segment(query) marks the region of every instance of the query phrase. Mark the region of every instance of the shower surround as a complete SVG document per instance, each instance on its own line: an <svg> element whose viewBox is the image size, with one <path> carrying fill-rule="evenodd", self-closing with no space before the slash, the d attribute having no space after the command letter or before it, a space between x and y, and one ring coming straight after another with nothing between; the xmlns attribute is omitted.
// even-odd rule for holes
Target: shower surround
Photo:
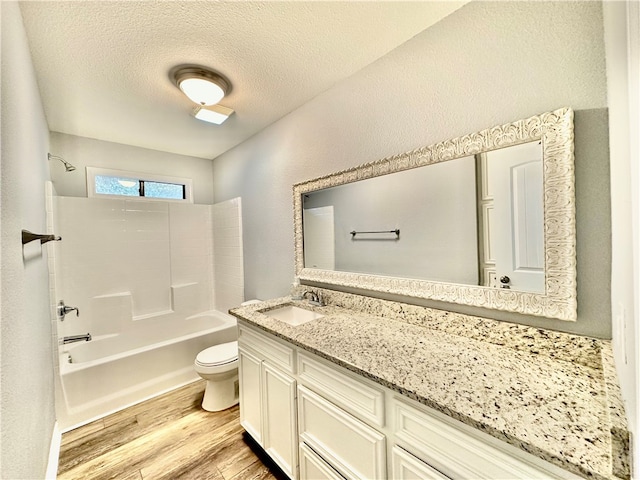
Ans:
<svg viewBox="0 0 640 480"><path fill-rule="evenodd" d="M160 201L66 197L50 197L50 226L64 239L48 249L52 284L52 310L59 299L79 308L80 316L67 315L63 322L56 320L60 373L57 392L57 414L62 430L67 429L198 378L192 367L193 360L201 348L235 339L235 322L224 313L244 300L244 285L242 255L241 202L238 198L214 205L199 205ZM91 333L93 340L83 346L83 350L96 349L89 362L78 363L67 353L79 344L62 345L63 336ZM98 374L111 393L97 398L91 394ZM152 351L163 348L166 368L158 369L153 355L139 355L143 351ZM119 347L131 343L131 338L136 338L134 350ZM194 323L202 325L193 332ZM73 368L66 364L71 357Z"/></svg>

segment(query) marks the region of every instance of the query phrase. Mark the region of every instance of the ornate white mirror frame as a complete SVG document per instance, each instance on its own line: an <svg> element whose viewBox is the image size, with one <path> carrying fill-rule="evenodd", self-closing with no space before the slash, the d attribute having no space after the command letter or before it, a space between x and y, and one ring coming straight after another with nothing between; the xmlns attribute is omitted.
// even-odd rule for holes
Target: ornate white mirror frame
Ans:
<svg viewBox="0 0 640 480"><path fill-rule="evenodd" d="M431 145L297 184L293 188L296 273L301 280L427 299L571 321L577 318L576 238L575 227L574 145L573 112L570 108L563 108ZM303 236L303 211L302 196L307 193L344 184L524 143L541 139L543 148L544 202L545 294L532 293L489 287L436 282L425 280L308 268L304 267Z"/></svg>

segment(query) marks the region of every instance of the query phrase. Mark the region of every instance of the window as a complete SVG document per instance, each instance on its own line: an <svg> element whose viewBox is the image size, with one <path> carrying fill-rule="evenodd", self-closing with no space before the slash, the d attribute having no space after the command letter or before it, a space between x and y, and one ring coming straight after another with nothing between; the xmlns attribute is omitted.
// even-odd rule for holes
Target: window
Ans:
<svg viewBox="0 0 640 480"><path fill-rule="evenodd" d="M132 172L91 167L87 167L87 189L89 197L109 196L122 197L192 202L192 196L191 189L192 183L191 179Z"/></svg>

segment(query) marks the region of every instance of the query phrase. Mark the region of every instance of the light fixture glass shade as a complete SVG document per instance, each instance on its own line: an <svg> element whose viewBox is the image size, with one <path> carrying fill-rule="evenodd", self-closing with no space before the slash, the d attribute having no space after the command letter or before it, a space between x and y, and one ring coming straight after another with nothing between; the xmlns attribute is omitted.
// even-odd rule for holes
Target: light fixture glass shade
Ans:
<svg viewBox="0 0 640 480"><path fill-rule="evenodd" d="M198 119L206 122L213 123L219 125L228 119L230 115L234 113L234 110L220 105L214 105L208 108L198 107L194 108L193 115Z"/></svg>
<svg viewBox="0 0 640 480"><path fill-rule="evenodd" d="M178 87L184 92L186 96L194 102L200 105L213 105L219 102L224 97L225 93L223 88L209 79L201 78L187 78L179 80Z"/></svg>

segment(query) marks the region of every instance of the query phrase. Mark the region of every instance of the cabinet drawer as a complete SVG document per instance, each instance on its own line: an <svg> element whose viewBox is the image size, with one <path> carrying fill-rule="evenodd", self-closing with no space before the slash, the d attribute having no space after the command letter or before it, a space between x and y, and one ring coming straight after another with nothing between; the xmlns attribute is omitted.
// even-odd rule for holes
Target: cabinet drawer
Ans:
<svg viewBox="0 0 640 480"><path fill-rule="evenodd" d="M283 370L290 373L294 373L295 364L294 359L294 349L291 347L274 339L266 333L259 332L243 325L239 325L238 343L240 347L246 346L249 347L254 351L259 352L263 359L277 366Z"/></svg>
<svg viewBox="0 0 640 480"><path fill-rule="evenodd" d="M554 478L579 479L570 473L475 429L428 408L416 408L395 397L393 405L393 427L396 443L406 450L451 478L493 479L498 478L521 479L550 479Z"/></svg>
<svg viewBox="0 0 640 480"><path fill-rule="evenodd" d="M378 479L386 477L386 467L385 436L308 389L298 385L299 432L301 440L306 443L347 479L363 478L368 479Z"/></svg>
<svg viewBox="0 0 640 480"><path fill-rule="evenodd" d="M312 387L317 391L322 392L323 396L353 414L378 426L384 426L384 390L370 385L362 381L361 377L346 371L341 373L335 365L329 367L306 353L298 352L298 368L299 378L301 382Z"/></svg>
<svg viewBox="0 0 640 480"><path fill-rule="evenodd" d="M305 443L300 443L300 476L301 480L344 480L344 478L339 474L310 448Z"/></svg>
<svg viewBox="0 0 640 480"><path fill-rule="evenodd" d="M407 452L398 446L394 446L392 450L392 458L393 480L449 480L451 479Z"/></svg>

